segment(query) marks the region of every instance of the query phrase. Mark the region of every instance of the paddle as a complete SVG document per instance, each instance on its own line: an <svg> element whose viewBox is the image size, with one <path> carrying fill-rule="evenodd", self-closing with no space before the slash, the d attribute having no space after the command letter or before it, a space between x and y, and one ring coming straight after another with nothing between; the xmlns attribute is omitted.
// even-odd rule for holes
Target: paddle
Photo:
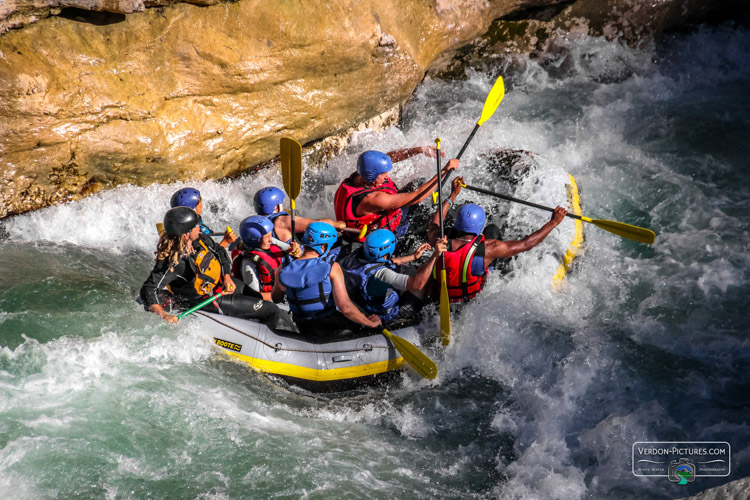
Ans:
<svg viewBox="0 0 750 500"><path fill-rule="evenodd" d="M447 286L447 282L445 264L445 256L443 253L442 258L442 268L440 272L441 285L440 292L440 324L442 344L445 346L449 345L451 332L450 311L450 306ZM441 240L444 236L444 225L442 209L442 186L438 182L438 199L437 210L439 215L440 235ZM440 176L441 170L441 163L440 146L441 140L437 137L436 142L437 175Z"/></svg>
<svg viewBox="0 0 750 500"><path fill-rule="evenodd" d="M219 298L224 295L225 292L221 292L203 301L197 305L182 313L177 316L178 320L200 309L213 302Z"/></svg>
<svg viewBox="0 0 750 500"><path fill-rule="evenodd" d="M162 222L157 222L156 225L157 231L160 237L165 230ZM208 236L215 237L224 236L224 233L215 232L211 232ZM228 232L232 232L231 228L227 225L227 230Z"/></svg>
<svg viewBox="0 0 750 500"><path fill-rule="evenodd" d="M648 244L653 244L655 237L655 233L651 230L615 221L592 219L574 214L568 213L567 216L576 219L592 224L600 228L624 238ZM513 202L548 211L553 212L553 208L548 207L494 192L482 188L466 185L466 188L473 191L497 197Z"/></svg>
<svg viewBox="0 0 750 500"><path fill-rule="evenodd" d="M463 145L460 151L456 157L459 160L473 138L480 126L492 116L503 99L505 94L504 83L501 75L499 76L490 91L485 100L481 115L475 126ZM444 185L448 181L449 173L441 181L441 185ZM440 172L438 172L438 176L440 177Z"/></svg>
<svg viewBox="0 0 750 500"><path fill-rule="evenodd" d="M356 234L358 235L358 240L360 241L364 241L364 238L367 232L368 226L366 225L362 225L364 226L360 229L350 228L344 228L340 229L341 231Z"/></svg>
<svg viewBox="0 0 750 500"><path fill-rule="evenodd" d="M302 152L300 143L290 138L282 137L280 143L281 169L284 187L286 193L290 200L290 207L292 240L296 240L295 225L295 210L296 212L295 200L299 194L301 189L302 175Z"/></svg>
<svg viewBox="0 0 750 500"><path fill-rule="evenodd" d="M382 332L393 344L396 349L402 356L407 363L424 378L433 379L437 376L438 369L436 364L412 343L401 337L394 335L388 330L384 328Z"/></svg>

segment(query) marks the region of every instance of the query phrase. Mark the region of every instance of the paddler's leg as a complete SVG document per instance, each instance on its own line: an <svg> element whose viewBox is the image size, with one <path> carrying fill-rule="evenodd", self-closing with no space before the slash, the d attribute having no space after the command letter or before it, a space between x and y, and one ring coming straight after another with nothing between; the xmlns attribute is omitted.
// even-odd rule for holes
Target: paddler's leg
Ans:
<svg viewBox="0 0 750 500"><path fill-rule="evenodd" d="M398 319L405 319L419 321L421 317L421 311L425 304L425 302L414 294L408 291L401 293L399 301L399 310Z"/></svg>
<svg viewBox="0 0 750 500"><path fill-rule="evenodd" d="M244 319L250 319L257 320L274 328L279 321L281 313L277 305L272 302L253 297L246 296L236 292L231 295L224 295L217 301L223 314Z"/></svg>
<svg viewBox="0 0 750 500"><path fill-rule="evenodd" d="M323 336L339 335L356 332L362 330L363 326L346 318L342 313L336 311L331 315L326 317L302 321L297 321L300 332L306 335Z"/></svg>

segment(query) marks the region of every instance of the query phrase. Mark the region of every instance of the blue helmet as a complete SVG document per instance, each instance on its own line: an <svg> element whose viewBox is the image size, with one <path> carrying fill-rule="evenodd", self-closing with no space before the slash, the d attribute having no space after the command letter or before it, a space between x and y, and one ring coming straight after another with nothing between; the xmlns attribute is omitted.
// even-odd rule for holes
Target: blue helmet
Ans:
<svg viewBox="0 0 750 500"><path fill-rule="evenodd" d="M193 188L183 188L174 193L170 201L171 208L180 207L186 207L195 209L201 200L201 196L199 191Z"/></svg>
<svg viewBox="0 0 750 500"><path fill-rule="evenodd" d="M331 225L324 222L316 221L309 224L304 234L302 243L306 246L314 249L322 256L327 255L333 245L336 241L338 237L336 229ZM324 245L327 245L325 251L321 250Z"/></svg>
<svg viewBox="0 0 750 500"><path fill-rule="evenodd" d="M258 215L268 215L273 213L276 206L283 203L285 196L283 191L276 187L266 187L256 192L254 196L254 204L255 210Z"/></svg>
<svg viewBox="0 0 750 500"><path fill-rule="evenodd" d="M396 237L393 232L387 229L378 229L368 235L364 242L363 249L364 254L367 259L372 262L385 262L394 253L396 245Z"/></svg>
<svg viewBox="0 0 750 500"><path fill-rule="evenodd" d="M274 228L273 223L264 216L254 215L248 217L241 222L239 232L242 241L247 248L256 248L260 247L261 240L265 234L272 232Z"/></svg>
<svg viewBox="0 0 750 500"><path fill-rule="evenodd" d="M388 155L378 151L369 150L364 152L358 157L357 164L357 172L368 182L374 182L377 177L383 173L390 171L392 167L392 162Z"/></svg>
<svg viewBox="0 0 750 500"><path fill-rule="evenodd" d="M458 210L455 218L454 227L456 229L463 232L473 234L480 234L482 231L486 222L486 216L484 210L478 205L472 203L468 203L461 206Z"/></svg>

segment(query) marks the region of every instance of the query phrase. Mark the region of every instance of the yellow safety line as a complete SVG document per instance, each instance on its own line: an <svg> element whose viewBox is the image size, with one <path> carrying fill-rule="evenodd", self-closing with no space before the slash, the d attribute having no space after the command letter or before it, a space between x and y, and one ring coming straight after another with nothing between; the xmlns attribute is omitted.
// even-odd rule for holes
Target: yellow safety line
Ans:
<svg viewBox="0 0 750 500"><path fill-rule="evenodd" d="M583 222L574 218L575 230L575 235L571 244L564 256L563 261L560 265L554 277L554 286L561 286L570 266L576 257L582 252L584 240L583 231ZM580 203L580 196L575 178L569 174L570 184L566 185L568 193L568 197L570 208L570 212L576 215L582 215Z"/></svg>
<svg viewBox="0 0 750 500"><path fill-rule="evenodd" d="M403 357L379 362L350 367L335 368L323 370L310 368L274 361L255 358L225 349L224 352L247 363L255 370L284 376L288 376L306 380L323 382L349 379L379 374L398 369L405 363Z"/></svg>

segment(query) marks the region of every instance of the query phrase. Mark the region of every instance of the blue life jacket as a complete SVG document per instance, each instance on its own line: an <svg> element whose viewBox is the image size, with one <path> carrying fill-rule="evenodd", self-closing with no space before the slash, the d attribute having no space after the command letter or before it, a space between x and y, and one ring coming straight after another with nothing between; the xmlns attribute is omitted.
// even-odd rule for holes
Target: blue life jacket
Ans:
<svg viewBox="0 0 750 500"><path fill-rule="evenodd" d="M210 228L202 222L201 222L199 226L199 228L200 232L209 236L211 236L212 232Z"/></svg>
<svg viewBox="0 0 750 500"><path fill-rule="evenodd" d="M279 275L279 279L286 288L287 299L295 321L326 317L334 313L336 308L332 291L332 284L330 279L331 263L330 255L326 257L291 261L284 263Z"/></svg>
<svg viewBox="0 0 750 500"><path fill-rule="evenodd" d="M399 310L398 302L399 298L398 291L388 284L374 278L374 274L381 268L386 267L392 270L396 270L396 265L391 262L363 262L363 249L359 248L343 259L340 264L344 272L346 287L353 301L358 305L368 314L376 314L384 321L389 321L397 317ZM373 278L381 285L385 291L383 295L371 293L374 285Z"/></svg>
<svg viewBox="0 0 750 500"><path fill-rule="evenodd" d="M285 215L290 215L287 211L283 211L264 216L267 218L275 225L275 218ZM280 239L277 234L274 226L274 230L272 232L272 236L275 238L280 240ZM285 243L290 243L292 239L291 237L290 239L285 241ZM293 234L292 237L294 236Z"/></svg>

